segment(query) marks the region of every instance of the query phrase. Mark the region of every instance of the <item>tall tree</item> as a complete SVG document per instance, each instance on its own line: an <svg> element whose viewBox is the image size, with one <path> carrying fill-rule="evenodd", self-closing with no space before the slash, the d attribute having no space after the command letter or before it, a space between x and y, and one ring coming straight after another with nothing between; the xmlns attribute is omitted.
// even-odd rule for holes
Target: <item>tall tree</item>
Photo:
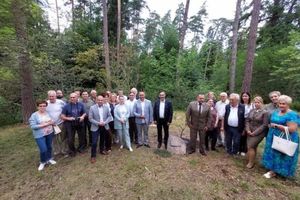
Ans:
<svg viewBox="0 0 300 200"><path fill-rule="evenodd" d="M117 13L118 17L117 24L117 65L119 65L120 59L120 48L121 32L121 0L117 0L117 11L118 9Z"/></svg>
<svg viewBox="0 0 300 200"><path fill-rule="evenodd" d="M59 10L57 0L55 0L56 11L57 19L57 32L60 33L60 29L59 16Z"/></svg>
<svg viewBox="0 0 300 200"><path fill-rule="evenodd" d="M147 1L141 0L132 0L128 2L130 3L129 4L128 13L130 17L130 25L132 28L132 38L134 42L136 42L138 41L140 32L139 27L140 24L143 24L144 20L141 16L141 13L142 9L147 7L146 2Z"/></svg>
<svg viewBox="0 0 300 200"><path fill-rule="evenodd" d="M198 47L201 43L202 42L201 37L205 34L203 33L204 27L204 20L207 15L206 8L205 9L205 4L203 4L200 9L197 13L197 14L192 16L190 19L188 29L189 27L190 31L194 34L192 41L193 46L194 46Z"/></svg>
<svg viewBox="0 0 300 200"><path fill-rule="evenodd" d="M22 111L22 116L23 122L27 122L30 116L35 109L35 105L33 95L32 71L29 51L28 44L28 38L26 24L27 23L26 16L26 1L22 0L12 0L12 4L11 6L13 15L14 25L16 33L16 37L19 45L19 71L21 79L21 89Z"/></svg>
<svg viewBox="0 0 300 200"><path fill-rule="evenodd" d="M229 89L230 93L234 92L235 90L235 83L236 69L237 51L238 35L239 21L241 9L241 0L237 0L236 5L236 9L234 21L233 26L232 46L231 62L230 67L230 74Z"/></svg>
<svg viewBox="0 0 300 200"><path fill-rule="evenodd" d="M186 35L186 31L188 27L188 21L187 23L188 16L189 6L190 0L186 0L185 12L184 15L182 28L180 32L180 49L183 49L185 36Z"/></svg>
<svg viewBox="0 0 300 200"><path fill-rule="evenodd" d="M255 51L256 45L257 31L259 20L259 16L261 5L261 0L253 0L253 7L251 19L248 41L247 54L245 67L244 72L244 77L243 81L242 90L244 92L250 92L251 88L252 74L253 70L253 66Z"/></svg>
<svg viewBox="0 0 300 200"><path fill-rule="evenodd" d="M110 91L112 87L111 82L111 73L109 57L109 50L108 33L108 28L107 11L107 5L106 0L102 0L103 8L103 38L104 44L103 42L104 47L105 65L107 81L107 87Z"/></svg>

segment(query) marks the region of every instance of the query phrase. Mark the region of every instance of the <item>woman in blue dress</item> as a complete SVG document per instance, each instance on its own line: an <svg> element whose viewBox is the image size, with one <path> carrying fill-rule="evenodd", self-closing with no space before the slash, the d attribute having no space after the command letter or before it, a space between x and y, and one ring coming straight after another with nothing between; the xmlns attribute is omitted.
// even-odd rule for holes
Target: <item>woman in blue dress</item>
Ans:
<svg viewBox="0 0 300 200"><path fill-rule="evenodd" d="M262 164L269 170L264 176L266 178L271 178L277 175L276 174L280 175L284 177L291 177L295 176L298 161L299 145L298 146L296 151L293 156L289 156L278 151L272 148L273 136L279 136L284 130L287 126L290 134L291 141L295 142L299 144L299 138L297 131L298 126L299 122L299 117L297 112L290 110L289 106L292 102L292 100L289 96L281 95L278 100L279 108L273 112L270 118L269 132L266 138L266 142L262 160Z"/></svg>

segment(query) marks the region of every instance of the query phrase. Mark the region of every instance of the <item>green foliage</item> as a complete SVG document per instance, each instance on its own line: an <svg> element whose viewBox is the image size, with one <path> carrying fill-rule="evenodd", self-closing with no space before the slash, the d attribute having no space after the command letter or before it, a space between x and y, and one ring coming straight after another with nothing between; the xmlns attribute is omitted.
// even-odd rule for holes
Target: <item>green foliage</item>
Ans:
<svg viewBox="0 0 300 200"><path fill-rule="evenodd" d="M21 112L21 107L20 105L15 103L11 103L11 101L6 100L4 97L0 96L0 111L1 109L0 116L0 126L10 125L11 124L19 123L22 121Z"/></svg>
<svg viewBox="0 0 300 200"><path fill-rule="evenodd" d="M285 81L285 85L287 85L289 89L290 90L286 92L290 95L296 97L300 95L300 66L299 68L300 60L300 32L292 31L289 35L289 41L288 46L278 50L275 54L277 57L281 58L280 62L276 63L275 64L274 70L271 74L272 76L277 78L277 81L280 76L280 80Z"/></svg>
<svg viewBox="0 0 300 200"><path fill-rule="evenodd" d="M193 35L183 51L179 51L179 34L182 23L184 11L184 4L180 4L173 19L170 10L162 17L151 10L148 19L143 19L141 13L143 9L147 8L146 1L127 0L122 2L122 28L120 54L118 61L115 45L117 32L117 1L108 1L109 38L110 42L110 60L112 84L112 90L122 89L127 93L131 87L135 87L146 92L147 98L155 100L160 90L164 90L173 102L175 109L185 109L189 102L199 93L228 91L229 68L231 51L231 41L232 21L224 18L212 20L206 34L203 32L207 14L205 4L201 6L198 12L188 20L188 32ZM27 10L27 28L29 35L29 43L31 62L33 66L34 90L36 97L45 98L47 89L62 89L65 93L72 92L75 88L88 89L96 88L101 92L106 90L106 72L104 66L102 39L102 4L98 1L89 1L81 0L75 1L74 20L69 28L60 33L55 32L51 29L43 8L36 1L26 0ZM253 72L252 95L258 94L268 100L267 94L274 89L292 96L294 100L299 101L300 88L299 53L299 4L292 6L289 0L278 1L279 5L273 5L274 1L263 1L263 17L265 24L260 29ZM15 34L10 7L11 0L2 0L0 6L0 82L1 106L20 105L20 78L18 74L18 45L15 40ZM236 81L237 93L242 85L248 37L247 27L239 33ZM132 32L132 38L128 37L126 30Z"/></svg>

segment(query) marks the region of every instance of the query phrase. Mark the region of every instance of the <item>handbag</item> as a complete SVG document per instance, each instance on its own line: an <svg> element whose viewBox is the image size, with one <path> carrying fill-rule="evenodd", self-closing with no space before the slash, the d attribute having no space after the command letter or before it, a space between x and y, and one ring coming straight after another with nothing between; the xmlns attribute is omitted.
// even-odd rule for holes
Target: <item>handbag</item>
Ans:
<svg viewBox="0 0 300 200"><path fill-rule="evenodd" d="M60 130L59 126L55 125L53 126L54 134L58 134L61 133L61 128Z"/></svg>
<svg viewBox="0 0 300 200"><path fill-rule="evenodd" d="M288 129L288 127L285 127L284 130L286 131L282 132L281 132L280 136L273 136L272 148L280 152L292 157L294 154L299 144L292 141L291 142L290 135ZM286 138L286 139L283 137L285 134Z"/></svg>

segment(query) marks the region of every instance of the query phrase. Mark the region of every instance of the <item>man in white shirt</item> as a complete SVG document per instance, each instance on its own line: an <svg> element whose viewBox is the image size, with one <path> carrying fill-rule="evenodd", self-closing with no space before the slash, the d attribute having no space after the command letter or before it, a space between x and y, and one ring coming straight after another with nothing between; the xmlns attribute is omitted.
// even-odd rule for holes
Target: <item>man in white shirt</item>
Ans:
<svg viewBox="0 0 300 200"><path fill-rule="evenodd" d="M158 141L158 145L157 148L161 148L162 142L162 127L164 130L164 141L165 149L167 149L167 145L169 136L169 125L171 124L173 115L173 111L172 104L170 101L166 100L166 95L164 91L161 91L159 95L159 100L156 101L154 105L153 112L154 123L157 124Z"/></svg>
<svg viewBox="0 0 300 200"><path fill-rule="evenodd" d="M222 127L225 131L226 135L225 139L226 141L226 150L229 155L235 155L238 153L239 149L241 136L243 131L244 131L245 121L245 109L244 105L239 103L240 98L238 94L234 93L233 92L230 96L229 101L230 101L229 105L226 105L225 109L224 122Z"/></svg>
<svg viewBox="0 0 300 200"><path fill-rule="evenodd" d="M66 155L68 151L68 147L67 138L66 132L63 126L63 121L60 116L62 112L62 110L65 104L65 102L59 99L57 99L56 93L54 90L50 90L49 92L48 90L48 102L47 100L48 105L46 109L51 118L55 123L55 125L57 125L61 128L61 133L57 134L54 135L53 140L53 154L56 155L61 154Z"/></svg>
<svg viewBox="0 0 300 200"><path fill-rule="evenodd" d="M107 141L109 125L109 122L112 121L112 116L110 112L108 107L104 105L104 97L100 94L97 98L97 104L96 104L92 106L91 107L89 111L89 121L91 122L92 140L91 159L91 163L95 163L96 161L96 156L98 140L99 136L100 138L100 145L99 143L100 154L106 155L108 154L106 150L105 149L105 141Z"/></svg>
<svg viewBox="0 0 300 200"><path fill-rule="evenodd" d="M219 119L218 123L218 127L217 131L218 131L217 145L218 147L225 146L225 139L224 130L221 129L222 125L222 121L224 118L226 104L227 105L229 104L229 100L227 98L227 93L223 92L221 92L220 95L220 100L217 102L216 103L215 107L217 111L218 115L218 119Z"/></svg>
<svg viewBox="0 0 300 200"><path fill-rule="evenodd" d="M126 102L127 107L128 107L130 112L129 121L129 130L130 140L132 144L134 141L136 145L138 142L138 137L136 125L135 120L134 110L133 110L135 102L136 102L135 94L132 92L130 92L129 97L129 98Z"/></svg>
<svg viewBox="0 0 300 200"><path fill-rule="evenodd" d="M146 147L150 148L148 136L148 129L150 124L152 124L153 120L153 110L152 105L150 100L145 99L145 92L141 91L139 93L139 100L138 100L135 102L133 110L134 110L135 120L137 128L138 134L138 143L137 148L138 148L142 146L146 146Z"/></svg>

